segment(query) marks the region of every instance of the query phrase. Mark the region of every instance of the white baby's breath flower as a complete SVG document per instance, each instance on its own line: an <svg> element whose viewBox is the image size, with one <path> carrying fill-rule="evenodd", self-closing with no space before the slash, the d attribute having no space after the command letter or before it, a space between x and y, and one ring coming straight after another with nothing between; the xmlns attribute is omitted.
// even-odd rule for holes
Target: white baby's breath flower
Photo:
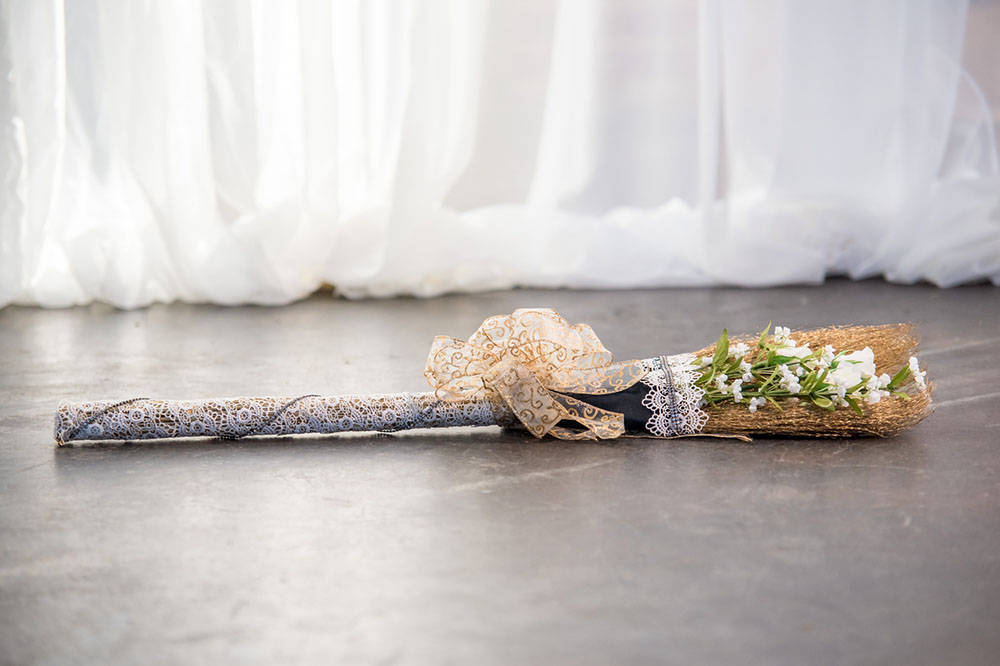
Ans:
<svg viewBox="0 0 1000 666"><path fill-rule="evenodd" d="M919 367L919 362L916 356L911 356L909 360L909 368L918 387L922 390L926 390L926 371L921 371Z"/></svg>
<svg viewBox="0 0 1000 666"><path fill-rule="evenodd" d="M834 348L831 344L827 344L822 351L820 361L826 368L831 363L836 353Z"/></svg>
<svg viewBox="0 0 1000 666"><path fill-rule="evenodd" d="M891 379L888 375L884 374L881 376L871 376L866 382L864 387L865 393L865 402L869 404L877 404L882 398L886 398L890 395L888 391L882 390L888 384Z"/></svg>
<svg viewBox="0 0 1000 666"><path fill-rule="evenodd" d="M700 361L701 365L705 366L711 364L712 360L712 357L708 356L704 356L699 359L701 360Z"/></svg>
<svg viewBox="0 0 1000 666"><path fill-rule="evenodd" d="M728 378L727 374L721 374L715 377L716 388L724 393L728 393L729 390L725 383Z"/></svg>
<svg viewBox="0 0 1000 666"><path fill-rule="evenodd" d="M867 392L865 398L865 402L869 404L875 404L879 402L883 396L883 391L876 390Z"/></svg>
<svg viewBox="0 0 1000 666"><path fill-rule="evenodd" d="M742 402L743 397L742 394L742 387L743 379L735 379L732 384L730 388L735 402L738 403Z"/></svg>
<svg viewBox="0 0 1000 666"><path fill-rule="evenodd" d="M748 408L750 413L755 413L759 407L766 405L766 400L763 398L754 397L750 399Z"/></svg>
<svg viewBox="0 0 1000 666"><path fill-rule="evenodd" d="M789 338L791 332L788 327L776 326L774 332L774 339L775 343L780 344L789 343L787 344L795 345L794 341Z"/></svg>
<svg viewBox="0 0 1000 666"><path fill-rule="evenodd" d="M740 342L734 346L730 346L729 353L730 356L741 357L745 356L749 352L749 347L744 343Z"/></svg>
<svg viewBox="0 0 1000 666"><path fill-rule="evenodd" d="M820 352L820 357L804 362L806 366L813 370L821 371L830 367L830 365L835 355L835 351L832 345L826 345Z"/></svg>
<svg viewBox="0 0 1000 666"><path fill-rule="evenodd" d="M801 391L801 386L795 374L790 370L786 364L780 364L777 369L781 373L782 377L779 381L779 387L792 393L797 393Z"/></svg>

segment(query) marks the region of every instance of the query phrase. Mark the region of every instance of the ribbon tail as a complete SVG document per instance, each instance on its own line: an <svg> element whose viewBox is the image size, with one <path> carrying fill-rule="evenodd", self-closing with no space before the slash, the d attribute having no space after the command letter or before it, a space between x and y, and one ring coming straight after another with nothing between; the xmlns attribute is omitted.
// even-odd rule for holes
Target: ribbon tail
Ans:
<svg viewBox="0 0 1000 666"><path fill-rule="evenodd" d="M624 415L595 407L577 399L547 390L526 365L506 360L492 367L484 377L485 382L510 408L512 413L532 435L540 438L547 434L566 440L597 439L614 439L624 434ZM558 425L562 421L573 421L584 427L582 431Z"/></svg>
<svg viewBox="0 0 1000 666"><path fill-rule="evenodd" d="M576 421L586 429L581 431L559 426L553 427L549 433L561 439L584 440L615 439L625 434L624 415L620 413L599 408L574 398L556 393L551 393L553 399L566 411L562 420Z"/></svg>

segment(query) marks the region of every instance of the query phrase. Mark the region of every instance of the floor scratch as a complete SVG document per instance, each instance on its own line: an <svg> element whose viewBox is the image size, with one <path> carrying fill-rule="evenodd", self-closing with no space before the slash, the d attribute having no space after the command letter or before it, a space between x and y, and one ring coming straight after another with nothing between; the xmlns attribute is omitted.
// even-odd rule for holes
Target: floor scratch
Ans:
<svg viewBox="0 0 1000 666"><path fill-rule="evenodd" d="M461 484L448 488L445 492L454 493L487 489L500 486L515 485L528 480L539 478L550 478L556 475L567 474L592 469L617 462L617 459L609 459L590 463L530 472L509 476L499 476L475 482Z"/></svg>
<svg viewBox="0 0 1000 666"><path fill-rule="evenodd" d="M1000 392L994 392L990 393L942 401L934 403L935 408L937 408L959 404L994 398L996 399L1000 399Z"/></svg>
<svg viewBox="0 0 1000 666"><path fill-rule="evenodd" d="M923 349L919 352L921 357L933 356L939 354L952 352L985 345L1000 341L1000 337L994 337L980 340L962 343L946 347L927 349Z"/></svg>

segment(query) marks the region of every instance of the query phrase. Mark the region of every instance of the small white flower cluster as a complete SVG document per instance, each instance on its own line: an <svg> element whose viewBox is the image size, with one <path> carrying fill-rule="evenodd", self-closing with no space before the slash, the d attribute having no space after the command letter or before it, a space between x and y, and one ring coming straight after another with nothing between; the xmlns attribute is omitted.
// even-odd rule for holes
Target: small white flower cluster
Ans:
<svg viewBox="0 0 1000 666"><path fill-rule="evenodd" d="M876 404L884 397L888 397L891 393L885 389L889 384L892 378L887 374L884 373L877 377L873 375L868 378L865 387L867 392L865 398L866 403L871 404Z"/></svg>
<svg viewBox="0 0 1000 666"><path fill-rule="evenodd" d="M728 376L725 374L720 374L714 378L717 389L724 395L731 395L735 403L739 403L743 401L742 391L743 379L735 379L731 384L727 385Z"/></svg>
<svg viewBox="0 0 1000 666"><path fill-rule="evenodd" d="M795 340L790 338L791 332L788 327L776 326L774 333L774 339L775 343L793 346L797 343Z"/></svg>
<svg viewBox="0 0 1000 666"><path fill-rule="evenodd" d="M926 390L926 371L920 371L919 364L917 357L910 356L909 361L909 368L918 387L922 390Z"/></svg>
<svg viewBox="0 0 1000 666"><path fill-rule="evenodd" d="M723 393L727 393L727 387L725 383L728 378L727 374L721 374L716 376L715 376L714 380L716 384L716 388Z"/></svg>
<svg viewBox="0 0 1000 666"><path fill-rule="evenodd" d="M732 357L742 358L749 352L749 348L747 344L741 342L737 344L729 347L729 356Z"/></svg>
<svg viewBox="0 0 1000 666"><path fill-rule="evenodd" d="M755 413L759 407L766 405L766 399L762 397L752 397L749 402L749 413Z"/></svg>
<svg viewBox="0 0 1000 666"><path fill-rule="evenodd" d="M828 343L822 350L820 358L815 361L816 368L823 369L829 368L835 356L835 350L833 346Z"/></svg>
<svg viewBox="0 0 1000 666"><path fill-rule="evenodd" d="M780 364L777 369L781 374L781 377L778 383L779 387L787 391L792 394L798 394L801 390L801 386L798 380L798 375L790 370L787 364Z"/></svg>
<svg viewBox="0 0 1000 666"><path fill-rule="evenodd" d="M846 400L846 387L843 385L835 385L836 397L834 403L841 407L846 407L850 405Z"/></svg>

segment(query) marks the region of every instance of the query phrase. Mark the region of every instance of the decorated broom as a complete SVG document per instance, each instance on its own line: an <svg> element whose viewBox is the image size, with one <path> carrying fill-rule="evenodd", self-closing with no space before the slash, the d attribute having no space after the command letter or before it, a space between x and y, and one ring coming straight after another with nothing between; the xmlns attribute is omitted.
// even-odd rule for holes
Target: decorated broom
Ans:
<svg viewBox="0 0 1000 666"><path fill-rule="evenodd" d="M792 333L786 327L768 328L755 338L730 339L726 330L714 345L692 353L616 362L587 324L571 325L551 309L520 309L509 315L489 317L467 342L439 335L432 345L425 374L433 390L425 393L178 400L139 398L119 401L63 402L55 418L55 439L60 445L77 440L126 440L183 437L243 438L248 436L359 431L389 432L417 428L498 425L523 429L537 437L549 435L563 439L611 439L623 436L657 437L770 435L812 437L892 436L916 424L931 412L931 388L914 355L918 340L911 325L836 327Z"/></svg>

